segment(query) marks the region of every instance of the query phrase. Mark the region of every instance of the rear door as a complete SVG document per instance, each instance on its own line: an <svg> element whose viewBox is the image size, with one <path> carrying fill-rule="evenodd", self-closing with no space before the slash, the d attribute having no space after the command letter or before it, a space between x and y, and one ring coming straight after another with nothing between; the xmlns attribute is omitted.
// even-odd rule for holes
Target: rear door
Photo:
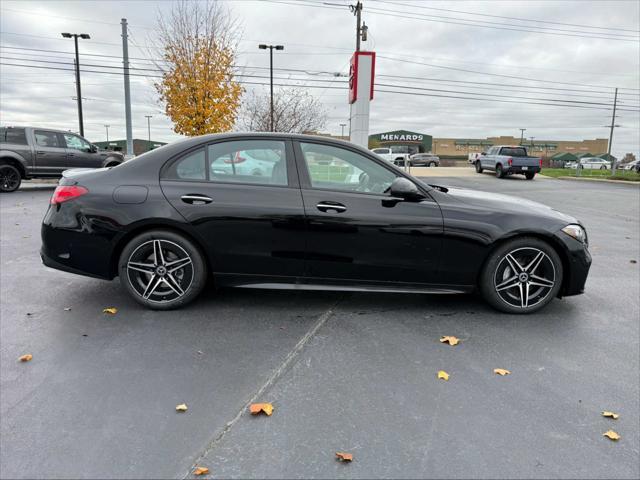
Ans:
<svg viewBox="0 0 640 480"><path fill-rule="evenodd" d="M168 200L192 226L206 246L212 258L214 273L227 280L254 277L255 282L288 282L304 273L304 209L290 141L285 138L257 138L253 139L227 140L201 145L166 165L161 174L161 187Z"/></svg>
<svg viewBox="0 0 640 480"><path fill-rule="evenodd" d="M68 165L72 168L101 168L103 159L97 152L93 153L90 143L84 139L72 133L64 133L63 137L65 141L66 150L68 158Z"/></svg>
<svg viewBox="0 0 640 480"><path fill-rule="evenodd" d="M36 175L55 176L61 176L62 171L69 168L66 147L62 135L58 132L39 129L33 131L35 144L34 143L35 153L35 165L34 170Z"/></svg>
<svg viewBox="0 0 640 480"><path fill-rule="evenodd" d="M421 284L437 283L437 271L442 243L443 223L439 205L430 198L420 202L403 201L389 197L388 188L398 175L393 168L349 148L310 141L295 143L308 228L308 282L363 284L372 285L392 283ZM323 168L327 162L331 168Z"/></svg>

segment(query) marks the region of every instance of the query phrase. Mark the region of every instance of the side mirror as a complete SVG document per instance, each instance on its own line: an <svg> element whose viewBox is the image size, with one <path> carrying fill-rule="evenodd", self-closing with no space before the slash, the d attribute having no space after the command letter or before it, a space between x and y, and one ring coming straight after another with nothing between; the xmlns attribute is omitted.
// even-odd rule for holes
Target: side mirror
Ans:
<svg viewBox="0 0 640 480"><path fill-rule="evenodd" d="M89 151L91 153L96 153L98 151L98 147L96 145L92 144L90 144Z"/></svg>
<svg viewBox="0 0 640 480"><path fill-rule="evenodd" d="M488 154L486 152L482 152L481 155L485 156Z"/></svg>
<svg viewBox="0 0 640 480"><path fill-rule="evenodd" d="M418 201L424 199L425 195L421 192L415 184L409 180L403 177L397 177L393 182L390 187L390 193L392 196L401 198L405 200L414 201Z"/></svg>

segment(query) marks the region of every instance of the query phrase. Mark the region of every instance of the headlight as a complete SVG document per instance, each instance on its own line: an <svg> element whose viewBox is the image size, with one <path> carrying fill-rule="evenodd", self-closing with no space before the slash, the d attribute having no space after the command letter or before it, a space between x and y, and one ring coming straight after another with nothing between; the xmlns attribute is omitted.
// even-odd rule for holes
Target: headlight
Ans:
<svg viewBox="0 0 640 480"><path fill-rule="evenodd" d="M588 244L586 232L584 228L579 225L572 224L563 228L562 231L566 234L572 237L582 243Z"/></svg>

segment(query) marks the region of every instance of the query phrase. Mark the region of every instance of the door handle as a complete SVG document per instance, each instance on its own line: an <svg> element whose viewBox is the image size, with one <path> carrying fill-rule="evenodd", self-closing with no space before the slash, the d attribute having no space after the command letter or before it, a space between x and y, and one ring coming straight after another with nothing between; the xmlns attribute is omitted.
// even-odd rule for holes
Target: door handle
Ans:
<svg viewBox="0 0 640 480"><path fill-rule="evenodd" d="M47 152L43 151L36 151L36 154L44 154Z"/></svg>
<svg viewBox="0 0 640 480"><path fill-rule="evenodd" d="M338 213L341 213L347 210L346 206L343 205L339 203L335 202L324 201L317 204L317 209L323 212L327 212L331 210L333 210Z"/></svg>
<svg viewBox="0 0 640 480"><path fill-rule="evenodd" d="M68 153L67 155L68 157L72 157L75 155L72 153Z"/></svg>
<svg viewBox="0 0 640 480"><path fill-rule="evenodd" d="M181 195L181 200L186 203L196 205L203 204L207 204L213 202L213 199L207 196L198 194L187 194L182 196Z"/></svg>

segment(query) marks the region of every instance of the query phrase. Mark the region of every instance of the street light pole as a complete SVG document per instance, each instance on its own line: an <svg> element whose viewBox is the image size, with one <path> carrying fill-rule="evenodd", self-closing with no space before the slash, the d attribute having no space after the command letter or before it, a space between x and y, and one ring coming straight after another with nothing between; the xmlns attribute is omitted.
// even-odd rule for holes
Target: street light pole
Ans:
<svg viewBox="0 0 640 480"><path fill-rule="evenodd" d="M106 129L106 141L109 142L109 127L111 126L106 124L104 125Z"/></svg>
<svg viewBox="0 0 640 480"><path fill-rule="evenodd" d="M273 50L283 50L285 46L281 45L272 45L260 44L258 49L269 49L270 53L270 131L273 132L274 130L274 107L273 84Z"/></svg>
<svg viewBox="0 0 640 480"><path fill-rule="evenodd" d="M147 117L148 129L148 142L147 151L150 151L151 149L150 130L150 119L153 117L150 115L145 115L146 119Z"/></svg>
<svg viewBox="0 0 640 480"><path fill-rule="evenodd" d="M79 128L79 132L81 136L84 136L83 120L82 101L81 91L80 74L79 60L78 43L78 38L86 39L90 38L89 34L75 34L77 33L72 34L67 32L64 32L61 34L63 38L74 38L75 52L75 73L76 79L77 101L78 110Z"/></svg>
<svg viewBox="0 0 640 480"><path fill-rule="evenodd" d="M611 161L611 169L612 175L615 175L617 166L615 161L611 159L611 151L613 135L615 124L616 113L617 101L618 89L616 86L615 91L613 110L608 146L607 157L607 161Z"/></svg>
<svg viewBox="0 0 640 480"><path fill-rule="evenodd" d="M524 144L523 143L524 137L524 133L526 130L526 128L521 128L519 129L521 132L520 145Z"/></svg>
<svg viewBox="0 0 640 480"><path fill-rule="evenodd" d="M341 130L341 137L344 137L344 129L346 126L345 122L340 124Z"/></svg>

